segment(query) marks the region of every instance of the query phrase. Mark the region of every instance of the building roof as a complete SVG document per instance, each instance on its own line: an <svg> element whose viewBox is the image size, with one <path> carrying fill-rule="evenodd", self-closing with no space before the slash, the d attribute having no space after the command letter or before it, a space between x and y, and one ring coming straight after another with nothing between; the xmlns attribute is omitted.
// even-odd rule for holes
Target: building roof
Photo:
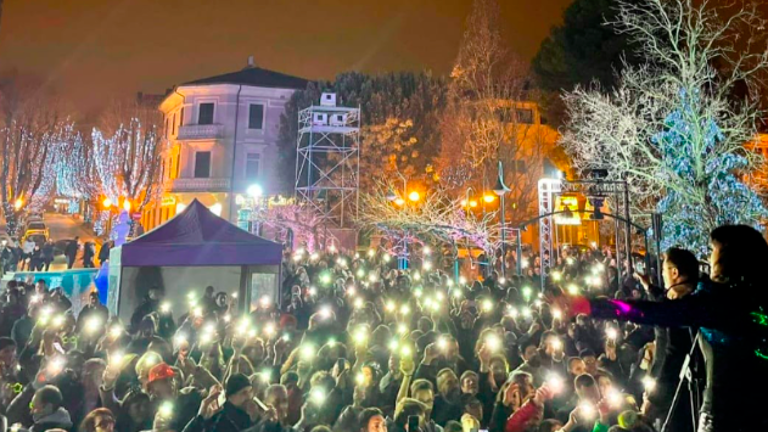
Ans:
<svg viewBox="0 0 768 432"><path fill-rule="evenodd" d="M305 89L309 80L257 67L247 67L239 71L200 79L185 83L184 85L230 84L247 85L256 87L294 89Z"/></svg>

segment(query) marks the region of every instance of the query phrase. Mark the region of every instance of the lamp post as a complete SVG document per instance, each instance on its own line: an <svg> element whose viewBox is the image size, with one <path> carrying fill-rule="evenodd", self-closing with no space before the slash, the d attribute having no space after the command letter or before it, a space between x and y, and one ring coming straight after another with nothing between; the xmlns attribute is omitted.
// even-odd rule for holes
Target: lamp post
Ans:
<svg viewBox="0 0 768 432"><path fill-rule="evenodd" d="M407 202L406 200L412 200L414 203L418 201L420 197L417 192L414 191L411 195L408 194L407 189L407 179L399 171L395 171L398 176L403 180L403 186L402 195L400 196L390 188L385 198L390 202L394 202L396 205L401 206L405 209ZM398 269L403 270L408 269L408 243L407 238L408 234L407 230L403 230L403 237L401 241L401 250L398 256Z"/></svg>
<svg viewBox="0 0 768 432"><path fill-rule="evenodd" d="M501 243L501 277L506 277L506 244L505 211L505 196L510 190L504 182L503 175L504 177L503 165L500 160L498 163L498 176L496 184L493 191L500 199Z"/></svg>

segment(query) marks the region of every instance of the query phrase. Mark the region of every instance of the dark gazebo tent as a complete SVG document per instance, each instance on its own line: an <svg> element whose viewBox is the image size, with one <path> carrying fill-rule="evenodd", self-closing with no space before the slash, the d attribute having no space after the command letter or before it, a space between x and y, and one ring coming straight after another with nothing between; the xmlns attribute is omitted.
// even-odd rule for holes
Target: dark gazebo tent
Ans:
<svg viewBox="0 0 768 432"><path fill-rule="evenodd" d="M267 296L274 302L279 302L280 267L282 256L282 245L251 234L215 215L195 199L186 209L156 229L132 241L111 250L109 268L109 293L108 306L111 312L117 314L126 322L152 286L162 286L165 290L167 299L171 304L176 316L189 310L191 298L201 299L206 286L211 285L216 290L238 295L240 307L254 308L260 298Z"/></svg>

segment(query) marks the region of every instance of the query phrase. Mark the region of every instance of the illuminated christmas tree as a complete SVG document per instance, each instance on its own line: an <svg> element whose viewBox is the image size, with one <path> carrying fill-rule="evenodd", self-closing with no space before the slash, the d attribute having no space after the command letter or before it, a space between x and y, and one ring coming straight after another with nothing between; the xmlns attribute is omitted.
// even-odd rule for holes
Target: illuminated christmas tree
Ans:
<svg viewBox="0 0 768 432"><path fill-rule="evenodd" d="M666 194L657 204L657 211L664 216L663 235L663 248L675 246L691 250L701 257L706 255L708 250L708 234L715 227L726 224L745 224L760 228L760 220L768 217L768 212L757 194L737 178L738 172L749 169L750 163L744 154L736 152L721 152L721 143L725 138L721 130L713 119L701 115L702 109L698 92L690 96L684 91L679 92L681 107L671 113L665 120L666 129L652 137L651 141L657 148L664 170L659 170L659 174L667 185Z"/></svg>

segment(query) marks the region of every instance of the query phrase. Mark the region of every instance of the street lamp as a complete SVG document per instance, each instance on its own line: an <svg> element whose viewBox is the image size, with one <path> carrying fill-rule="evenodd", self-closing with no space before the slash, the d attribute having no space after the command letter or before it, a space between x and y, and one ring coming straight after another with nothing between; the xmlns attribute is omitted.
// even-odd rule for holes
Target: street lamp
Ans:
<svg viewBox="0 0 768 432"><path fill-rule="evenodd" d="M263 190L261 186L257 184L253 184L248 187L246 192L250 197L255 198L261 197L263 193Z"/></svg>
<svg viewBox="0 0 768 432"><path fill-rule="evenodd" d="M503 166L501 161L498 162L498 176L496 184L493 191L500 199L501 238L502 255L501 268L502 277L506 277L505 268L506 249L505 228L505 194L511 190L505 185L503 178ZM520 260L519 255L516 260ZM487 198L485 202L489 202Z"/></svg>

